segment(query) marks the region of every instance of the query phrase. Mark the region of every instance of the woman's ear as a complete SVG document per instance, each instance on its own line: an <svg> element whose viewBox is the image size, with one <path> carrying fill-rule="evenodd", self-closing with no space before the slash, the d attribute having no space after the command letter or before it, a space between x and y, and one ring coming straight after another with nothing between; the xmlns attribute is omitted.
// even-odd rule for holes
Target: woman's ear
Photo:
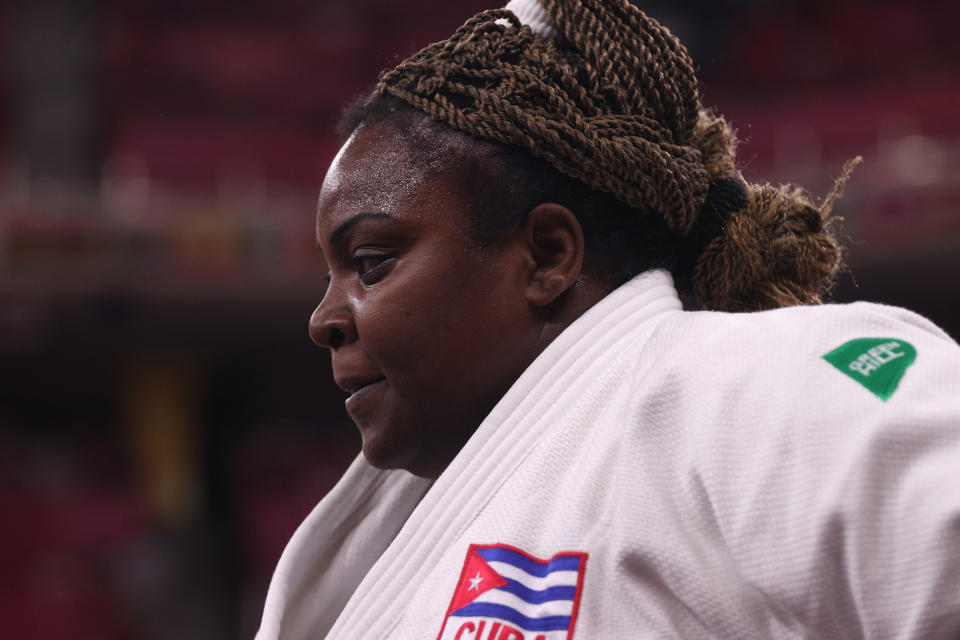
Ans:
<svg viewBox="0 0 960 640"><path fill-rule="evenodd" d="M527 216L523 228L524 240L534 265L527 286L527 298L534 307L541 307L550 304L573 285L581 273L584 259L584 238L580 223L569 209L559 204L543 203L531 210Z"/></svg>

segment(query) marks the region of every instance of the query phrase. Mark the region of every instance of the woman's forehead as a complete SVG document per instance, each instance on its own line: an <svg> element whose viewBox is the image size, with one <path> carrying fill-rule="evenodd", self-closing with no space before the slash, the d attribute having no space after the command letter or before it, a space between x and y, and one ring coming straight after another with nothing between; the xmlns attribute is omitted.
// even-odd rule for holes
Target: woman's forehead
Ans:
<svg viewBox="0 0 960 640"><path fill-rule="evenodd" d="M401 186L419 181L423 170L406 137L383 127L373 126L363 126L354 131L341 148L331 164L324 181L323 188L343 189L355 186L371 185L381 183L393 183Z"/></svg>
<svg viewBox="0 0 960 640"><path fill-rule="evenodd" d="M318 215L333 214L340 208L361 206L368 209L375 204L379 210L389 213L398 206L414 197L420 197L424 189L429 189L432 182L426 180L427 173L411 150L409 144L400 136L368 127L361 127L348 139L331 164L324 179L318 204Z"/></svg>
<svg viewBox="0 0 960 640"><path fill-rule="evenodd" d="M463 200L469 197L459 180L461 159L454 154L443 136L400 133L392 126L362 125L347 140L328 170L319 198L316 219L318 240L347 220L360 213L376 212L396 219L432 217L463 209ZM433 164L433 156L447 158L445 163ZM430 145L428 150L416 145Z"/></svg>

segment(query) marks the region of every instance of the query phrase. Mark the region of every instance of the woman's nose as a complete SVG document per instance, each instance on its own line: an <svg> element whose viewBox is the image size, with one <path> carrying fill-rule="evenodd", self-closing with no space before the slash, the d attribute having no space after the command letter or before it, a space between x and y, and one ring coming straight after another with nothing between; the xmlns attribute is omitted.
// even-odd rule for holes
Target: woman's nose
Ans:
<svg viewBox="0 0 960 640"><path fill-rule="evenodd" d="M356 340L356 328L350 310L342 306L336 307L328 303L328 295L323 300L314 311L309 321L309 334L314 343L320 346L335 350Z"/></svg>

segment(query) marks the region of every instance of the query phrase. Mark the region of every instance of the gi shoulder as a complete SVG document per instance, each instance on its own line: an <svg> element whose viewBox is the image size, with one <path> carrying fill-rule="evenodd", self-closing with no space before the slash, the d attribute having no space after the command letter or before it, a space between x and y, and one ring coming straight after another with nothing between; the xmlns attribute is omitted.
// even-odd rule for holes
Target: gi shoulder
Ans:
<svg viewBox="0 0 960 640"><path fill-rule="evenodd" d="M662 361L671 362L694 384L715 388L729 400L731 393L749 403L742 390L749 389L771 401L777 400L788 406L820 401L842 408L843 402L859 409L925 401L946 396L960 397L960 348L948 334L922 316L902 308L864 302L797 307L752 313L691 312L663 332L659 339L669 345L673 354Z"/></svg>
<svg viewBox="0 0 960 640"><path fill-rule="evenodd" d="M736 314L709 312L682 313L661 326L650 343L649 365L633 383L638 392L631 470L650 469L644 481L657 487L684 516L681 523L706 551L696 557L724 557L744 579L810 632L808 637L955 638L960 631L958 584L960 531L960 493L956 489L960 442L960 346L925 318L905 310L867 302ZM712 537L696 538L699 531L712 531Z"/></svg>

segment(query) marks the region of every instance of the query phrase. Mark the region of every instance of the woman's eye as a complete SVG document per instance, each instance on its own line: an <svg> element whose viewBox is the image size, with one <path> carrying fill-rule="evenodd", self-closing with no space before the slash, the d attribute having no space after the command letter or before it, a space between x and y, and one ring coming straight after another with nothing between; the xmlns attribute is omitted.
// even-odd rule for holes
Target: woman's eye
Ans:
<svg viewBox="0 0 960 640"><path fill-rule="evenodd" d="M383 275L383 268L393 260L393 256L386 254L361 254L357 253L353 258L356 268L358 274L365 284L370 284L378 279Z"/></svg>

